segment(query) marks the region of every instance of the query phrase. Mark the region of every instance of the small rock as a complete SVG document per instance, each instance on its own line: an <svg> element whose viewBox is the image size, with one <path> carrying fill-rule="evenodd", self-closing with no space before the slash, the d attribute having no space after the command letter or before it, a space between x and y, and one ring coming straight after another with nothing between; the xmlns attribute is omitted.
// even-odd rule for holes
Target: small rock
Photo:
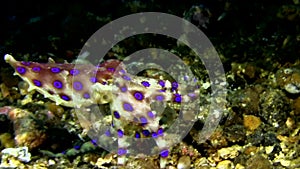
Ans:
<svg viewBox="0 0 300 169"><path fill-rule="evenodd" d="M251 131L253 131L259 127L261 123L261 122L260 118L253 115L244 115L244 127Z"/></svg>
<svg viewBox="0 0 300 169"><path fill-rule="evenodd" d="M260 155L254 155L254 156L247 160L246 165L246 169L271 169L271 165L269 161L267 159Z"/></svg>
<svg viewBox="0 0 300 169"><path fill-rule="evenodd" d="M28 147L20 147L18 148L7 148L2 150L1 152L3 155L7 155L12 156L17 158L21 161L25 162L29 162L31 159L31 155L28 150Z"/></svg>
<svg viewBox="0 0 300 169"><path fill-rule="evenodd" d="M191 160L189 156L183 156L179 158L178 162L177 169L190 169L191 164Z"/></svg>
<svg viewBox="0 0 300 169"><path fill-rule="evenodd" d="M233 161L232 163L230 160L225 160L220 162L219 162L217 166L215 167L218 169L233 169L234 167Z"/></svg>
<svg viewBox="0 0 300 169"><path fill-rule="evenodd" d="M238 156L239 154L240 149L241 151L241 147L237 145L233 145L235 146L220 149L219 151L218 149L218 154L221 158L226 159L230 158L231 159L232 159Z"/></svg>

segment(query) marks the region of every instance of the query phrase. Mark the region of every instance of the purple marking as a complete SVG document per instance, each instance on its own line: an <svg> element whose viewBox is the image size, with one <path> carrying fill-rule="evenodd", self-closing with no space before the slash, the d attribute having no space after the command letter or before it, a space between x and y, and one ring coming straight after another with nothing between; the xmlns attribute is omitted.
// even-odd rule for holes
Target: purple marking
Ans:
<svg viewBox="0 0 300 169"><path fill-rule="evenodd" d="M178 83L177 82L173 82L172 85L172 89L175 90L178 88Z"/></svg>
<svg viewBox="0 0 300 169"><path fill-rule="evenodd" d="M51 72L55 73L59 73L60 72L60 68L56 67L53 67L49 70L51 70Z"/></svg>
<svg viewBox="0 0 300 169"><path fill-rule="evenodd" d="M154 98L158 101L163 101L164 100L164 96L160 95L158 95Z"/></svg>
<svg viewBox="0 0 300 169"><path fill-rule="evenodd" d="M33 81L34 85L38 86L39 87L43 86L42 85L42 83L38 80L34 79Z"/></svg>
<svg viewBox="0 0 300 169"><path fill-rule="evenodd" d="M108 137L111 137L111 133L109 129L105 131L105 135Z"/></svg>
<svg viewBox="0 0 300 169"><path fill-rule="evenodd" d="M147 118L144 117L140 117L140 119L141 123L146 124L147 122Z"/></svg>
<svg viewBox="0 0 300 169"><path fill-rule="evenodd" d="M78 91L83 89L83 86L81 82L77 81L76 80L73 84L73 88L76 90L78 90Z"/></svg>
<svg viewBox="0 0 300 169"><path fill-rule="evenodd" d="M92 139L91 142L94 146L97 146L97 139Z"/></svg>
<svg viewBox="0 0 300 169"><path fill-rule="evenodd" d="M163 134L163 129L161 128L159 128L157 132L158 136L162 136Z"/></svg>
<svg viewBox="0 0 300 169"><path fill-rule="evenodd" d="M123 148L119 148L118 151L118 155L121 156L126 154L127 152L127 150Z"/></svg>
<svg viewBox="0 0 300 169"><path fill-rule="evenodd" d="M115 70L114 68L107 68L107 71L112 72L116 71Z"/></svg>
<svg viewBox="0 0 300 169"><path fill-rule="evenodd" d="M69 97L65 95L61 95L61 98L66 101L69 101L71 99Z"/></svg>
<svg viewBox="0 0 300 169"><path fill-rule="evenodd" d="M136 132L135 134L135 138L140 138L141 137L140 133Z"/></svg>
<svg viewBox="0 0 300 169"><path fill-rule="evenodd" d="M193 98L194 97L197 95L194 93L188 93L188 96Z"/></svg>
<svg viewBox="0 0 300 169"><path fill-rule="evenodd" d="M121 77L125 80L130 81L131 79L129 76L125 75L124 75Z"/></svg>
<svg viewBox="0 0 300 169"><path fill-rule="evenodd" d="M135 92L134 95L135 99L139 100L143 100L144 98L143 94L140 92Z"/></svg>
<svg viewBox="0 0 300 169"><path fill-rule="evenodd" d="M165 82L163 80L159 80L158 84L162 87L165 87Z"/></svg>
<svg viewBox="0 0 300 169"><path fill-rule="evenodd" d="M75 147L74 145L74 149L79 150L80 148L79 144L78 146L77 144Z"/></svg>
<svg viewBox="0 0 300 169"><path fill-rule="evenodd" d="M136 116L135 118L134 116L133 120L134 122L139 123L139 121Z"/></svg>
<svg viewBox="0 0 300 169"><path fill-rule="evenodd" d="M41 68L38 66L36 66L32 68L32 71L37 73L41 71Z"/></svg>
<svg viewBox="0 0 300 169"><path fill-rule="evenodd" d="M157 138L158 136L159 135L155 132L153 132L152 135L153 138Z"/></svg>
<svg viewBox="0 0 300 169"><path fill-rule="evenodd" d="M160 90L158 91L160 92L166 92L166 89L162 89Z"/></svg>
<svg viewBox="0 0 300 169"><path fill-rule="evenodd" d="M160 153L161 157L165 158L168 157L169 153L169 150L162 150Z"/></svg>
<svg viewBox="0 0 300 169"><path fill-rule="evenodd" d="M181 101L181 95L179 94L175 94L174 102L175 100L175 102L180 103Z"/></svg>
<svg viewBox="0 0 300 169"><path fill-rule="evenodd" d="M85 99L89 99L90 98L90 94L88 93L84 93L83 96Z"/></svg>
<svg viewBox="0 0 300 169"><path fill-rule="evenodd" d="M90 80L92 83L96 83L97 82L97 78L95 77L91 77Z"/></svg>
<svg viewBox="0 0 300 169"><path fill-rule="evenodd" d="M31 65L30 64L30 62L22 61L21 64L27 66Z"/></svg>
<svg viewBox="0 0 300 169"><path fill-rule="evenodd" d="M26 69L24 67L18 66L16 69L19 74L23 74L26 73Z"/></svg>
<svg viewBox="0 0 300 169"><path fill-rule="evenodd" d="M127 91L127 87L126 86L122 86L124 87L121 87L121 92L126 92Z"/></svg>
<svg viewBox="0 0 300 169"><path fill-rule="evenodd" d="M141 84L145 87L150 87L150 83L146 81L142 81Z"/></svg>
<svg viewBox="0 0 300 169"><path fill-rule="evenodd" d="M150 118L154 118L155 115L154 115L152 111L150 111L147 113Z"/></svg>
<svg viewBox="0 0 300 169"><path fill-rule="evenodd" d="M189 76L186 75L182 78L184 78L184 81L188 81L189 80Z"/></svg>
<svg viewBox="0 0 300 169"><path fill-rule="evenodd" d="M63 86L62 82L58 81L60 80L56 80L53 82L53 86L58 89L61 89Z"/></svg>
<svg viewBox="0 0 300 169"><path fill-rule="evenodd" d="M123 105L123 109L127 110L125 111L131 111L129 112L133 111L133 109L132 105L128 103L124 103Z"/></svg>
<svg viewBox="0 0 300 169"><path fill-rule="evenodd" d="M125 74L126 73L124 69L121 69L119 72L123 74Z"/></svg>
<svg viewBox="0 0 300 169"><path fill-rule="evenodd" d="M120 118L120 114L116 111L113 112L113 113L115 117L115 118L119 119Z"/></svg>
<svg viewBox="0 0 300 169"><path fill-rule="evenodd" d="M77 69L72 69L68 72L72 75L75 76L79 74L81 72Z"/></svg>
<svg viewBox="0 0 300 169"><path fill-rule="evenodd" d="M120 129L118 129L117 133L118 131L118 137L121 138L124 136L124 132Z"/></svg>
<svg viewBox="0 0 300 169"><path fill-rule="evenodd" d="M150 135L150 132L147 130L142 130L142 134L147 137L148 136Z"/></svg>

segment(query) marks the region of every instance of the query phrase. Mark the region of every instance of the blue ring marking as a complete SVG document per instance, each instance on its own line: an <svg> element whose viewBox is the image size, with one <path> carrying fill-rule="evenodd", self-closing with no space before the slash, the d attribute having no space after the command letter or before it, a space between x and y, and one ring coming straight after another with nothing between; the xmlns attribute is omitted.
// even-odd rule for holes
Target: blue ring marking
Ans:
<svg viewBox="0 0 300 169"><path fill-rule="evenodd" d="M61 71L60 68L56 67L53 67L49 70L51 70L51 72L55 73L59 73Z"/></svg>
<svg viewBox="0 0 300 169"><path fill-rule="evenodd" d="M61 95L61 98L66 101L69 101L71 99L69 97L65 95Z"/></svg>
<svg viewBox="0 0 300 169"><path fill-rule="evenodd" d="M147 112L147 113L150 118L154 118L155 116L152 111L151 111Z"/></svg>
<svg viewBox="0 0 300 169"><path fill-rule="evenodd" d="M136 132L135 134L135 138L141 138L141 136L139 132Z"/></svg>
<svg viewBox="0 0 300 169"><path fill-rule="evenodd" d="M162 87L165 87L165 82L163 80L159 80L158 84Z"/></svg>
<svg viewBox="0 0 300 169"><path fill-rule="evenodd" d="M73 87L74 89L79 91L83 89L83 86L81 82L77 81L76 80L73 84Z"/></svg>
<svg viewBox="0 0 300 169"><path fill-rule="evenodd" d="M41 87L42 85L41 81L34 79L33 78L33 82L35 86Z"/></svg>
<svg viewBox="0 0 300 169"><path fill-rule="evenodd" d="M97 82L97 78L95 77L91 77L90 80L92 83L96 83Z"/></svg>
<svg viewBox="0 0 300 169"><path fill-rule="evenodd" d="M90 98L90 94L88 93L84 93L83 96L85 99L89 99Z"/></svg>
<svg viewBox="0 0 300 169"><path fill-rule="evenodd" d="M22 74L26 73L26 69L24 67L18 66L17 65L16 69L18 73L22 75Z"/></svg>
<svg viewBox="0 0 300 169"><path fill-rule="evenodd" d="M111 133L109 129L105 131L105 135L108 137L111 137Z"/></svg>
<svg viewBox="0 0 300 169"><path fill-rule="evenodd" d="M121 90L121 92L126 92L127 91L127 87L125 86L124 86L120 88Z"/></svg>
<svg viewBox="0 0 300 169"><path fill-rule="evenodd" d="M162 136L163 134L163 129L161 128L159 128L157 132L158 136Z"/></svg>
<svg viewBox="0 0 300 169"><path fill-rule="evenodd" d="M188 93L188 96L193 98L197 95L195 93Z"/></svg>
<svg viewBox="0 0 300 169"><path fill-rule="evenodd" d="M61 89L63 86L62 82L58 81L60 80L56 80L53 82L53 86L58 89Z"/></svg>
<svg viewBox="0 0 300 169"><path fill-rule="evenodd" d="M123 74L125 74L126 73L124 69L121 69L119 72Z"/></svg>
<svg viewBox="0 0 300 169"><path fill-rule="evenodd" d="M36 66L32 68L32 71L37 73L41 71L41 68L38 66Z"/></svg>
<svg viewBox="0 0 300 169"><path fill-rule="evenodd" d="M30 64L30 62L22 61L21 60L21 64L27 66L31 65Z"/></svg>
<svg viewBox="0 0 300 169"><path fill-rule="evenodd" d="M123 103L123 109L127 111L131 111L129 112L133 111L133 108L131 104L127 103Z"/></svg>
<svg viewBox="0 0 300 169"><path fill-rule="evenodd" d="M163 150L160 152L161 157L165 158L168 157L169 153L169 150L165 150L167 149Z"/></svg>
<svg viewBox="0 0 300 169"><path fill-rule="evenodd" d="M121 156L126 154L127 152L127 150L123 148L119 148L118 151L118 155Z"/></svg>
<svg viewBox="0 0 300 169"><path fill-rule="evenodd" d="M150 132L147 130L142 130L142 134L147 137L148 136L150 135Z"/></svg>
<svg viewBox="0 0 300 169"><path fill-rule="evenodd" d="M72 75L75 76L79 74L81 72L77 69L72 69L68 72Z"/></svg>
<svg viewBox="0 0 300 169"><path fill-rule="evenodd" d="M117 130L118 134L118 137L121 138L124 136L124 132L120 129Z"/></svg>
<svg viewBox="0 0 300 169"><path fill-rule="evenodd" d="M76 145L75 144L74 149L79 150L80 149L80 145Z"/></svg>
<svg viewBox="0 0 300 169"><path fill-rule="evenodd" d="M140 122L144 124L146 124L148 122L147 118L143 117L140 117Z"/></svg>
<svg viewBox="0 0 300 169"><path fill-rule="evenodd" d="M116 111L113 112L113 113L115 117L115 118L119 119L120 118L120 114Z"/></svg>
<svg viewBox="0 0 300 169"><path fill-rule="evenodd" d="M153 138L157 138L158 136L159 135L155 132L153 132L152 135Z"/></svg>
<svg viewBox="0 0 300 169"><path fill-rule="evenodd" d="M115 68L110 67L106 69L108 70L106 71L113 72L115 71Z"/></svg>
<svg viewBox="0 0 300 169"><path fill-rule="evenodd" d="M145 87L150 87L150 83L146 81L142 81L141 84Z"/></svg>
<svg viewBox="0 0 300 169"><path fill-rule="evenodd" d="M164 100L164 96L160 95L158 95L154 98L158 101L163 101Z"/></svg>
<svg viewBox="0 0 300 169"><path fill-rule="evenodd" d="M125 80L130 81L131 79L129 76L125 75L124 75L121 77Z"/></svg>
<svg viewBox="0 0 300 169"><path fill-rule="evenodd" d="M177 82L173 82L172 85L172 89L175 90L178 88L178 83Z"/></svg>
<svg viewBox="0 0 300 169"><path fill-rule="evenodd" d="M135 99L138 100L143 100L144 98L143 94L140 92L135 92L134 95Z"/></svg>
<svg viewBox="0 0 300 169"><path fill-rule="evenodd" d="M174 101L178 103L180 103L182 99L180 94L175 94L175 96Z"/></svg>
<svg viewBox="0 0 300 169"><path fill-rule="evenodd" d="M91 142L94 146L98 146L97 141L97 139L92 139Z"/></svg>

